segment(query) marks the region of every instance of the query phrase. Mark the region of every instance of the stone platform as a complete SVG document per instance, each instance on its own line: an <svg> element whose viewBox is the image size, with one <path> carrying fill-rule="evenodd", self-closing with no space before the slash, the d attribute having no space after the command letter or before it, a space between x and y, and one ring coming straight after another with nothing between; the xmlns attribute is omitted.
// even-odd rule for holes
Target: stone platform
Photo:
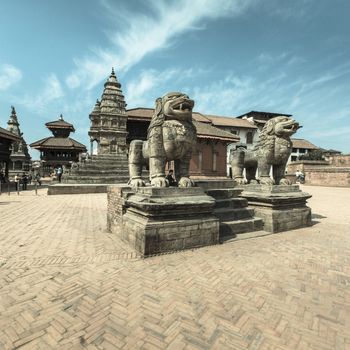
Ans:
<svg viewBox="0 0 350 350"><path fill-rule="evenodd" d="M76 166L76 168L71 169L69 174L64 174L62 181L68 184L104 184L123 183L127 183L129 179L128 162L126 154L111 154L109 155L94 155L87 160L79 162Z"/></svg>
<svg viewBox="0 0 350 350"><path fill-rule="evenodd" d="M264 230L273 233L285 231L303 227L311 226L311 209L306 205L307 199L311 198L310 194L301 191L298 185L255 185L245 185L242 187L243 191L240 197L247 199L250 207L254 208L256 215L264 220Z"/></svg>
<svg viewBox="0 0 350 350"><path fill-rule="evenodd" d="M111 184L72 184L58 183L53 185L49 185L48 188L47 194L50 195L55 195L76 194L100 193L106 193L107 191L107 187Z"/></svg>
<svg viewBox="0 0 350 350"><path fill-rule="evenodd" d="M108 231L115 233L124 241L128 242L131 246L144 256L166 252L216 244L219 242L219 220L213 213L215 200L204 192L200 187L186 188L178 188L174 187L166 188L143 187L133 190L129 187L118 185L108 187L108 204L107 225Z"/></svg>
<svg viewBox="0 0 350 350"><path fill-rule="evenodd" d="M243 190L235 187L235 182L231 179L221 179L219 180L199 180L195 181L196 185L204 189L207 194L215 199L214 214L219 218L220 226L220 241L237 238L241 234L262 230L263 224L263 220L255 215L254 209L248 205L248 200L239 196Z"/></svg>

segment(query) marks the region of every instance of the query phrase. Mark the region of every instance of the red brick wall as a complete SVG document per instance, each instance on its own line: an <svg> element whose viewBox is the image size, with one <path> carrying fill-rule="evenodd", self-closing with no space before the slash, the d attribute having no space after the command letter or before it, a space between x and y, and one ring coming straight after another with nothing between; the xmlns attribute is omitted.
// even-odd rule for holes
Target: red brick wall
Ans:
<svg viewBox="0 0 350 350"><path fill-rule="evenodd" d="M298 168L301 171L305 174L305 184L310 185L322 186L339 187L350 187L350 166L345 166L343 167L331 165L327 162L323 161L299 161L290 163L287 168L287 177L291 180L295 179L295 173Z"/></svg>
<svg viewBox="0 0 350 350"><path fill-rule="evenodd" d="M197 142L196 149L194 150L190 164L190 174L194 177L198 176L205 177L226 177L226 144L222 142L216 142L209 140L204 140L198 139ZM213 169L213 164L214 152L216 155L216 170ZM202 154L202 158L201 167L200 166L200 153Z"/></svg>
<svg viewBox="0 0 350 350"><path fill-rule="evenodd" d="M305 180L306 178L305 184L312 185L324 186L335 187L350 187L350 168L344 168L324 167L321 169L313 169L315 170L310 169L306 171L305 176Z"/></svg>
<svg viewBox="0 0 350 350"><path fill-rule="evenodd" d="M330 165L337 167L350 167L350 155L336 155L328 157L328 162L329 160Z"/></svg>

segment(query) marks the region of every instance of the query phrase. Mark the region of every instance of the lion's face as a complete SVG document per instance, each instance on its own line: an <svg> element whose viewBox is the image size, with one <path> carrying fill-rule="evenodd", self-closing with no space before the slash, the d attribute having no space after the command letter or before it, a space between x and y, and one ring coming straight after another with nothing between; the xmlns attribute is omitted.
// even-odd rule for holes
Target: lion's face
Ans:
<svg viewBox="0 0 350 350"><path fill-rule="evenodd" d="M293 134L300 128L299 123L298 123L292 118L283 116L279 116L269 120L266 126L267 128L267 133L271 135L272 134L273 134L280 137L289 136Z"/></svg>
<svg viewBox="0 0 350 350"><path fill-rule="evenodd" d="M191 121L192 117L192 110L194 106L194 101L190 99L187 95L179 92L173 92L171 93L167 93L162 99L163 111L164 115L178 120L185 121Z"/></svg>

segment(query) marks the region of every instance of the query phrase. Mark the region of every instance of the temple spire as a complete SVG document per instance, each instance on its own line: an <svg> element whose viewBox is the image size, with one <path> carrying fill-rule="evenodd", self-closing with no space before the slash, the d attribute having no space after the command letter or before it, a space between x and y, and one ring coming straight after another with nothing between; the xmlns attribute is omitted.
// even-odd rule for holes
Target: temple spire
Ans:
<svg viewBox="0 0 350 350"><path fill-rule="evenodd" d="M92 114L99 115L100 113L100 109L101 101L100 103L99 99L97 99L94 107L92 112L90 113Z"/></svg>
<svg viewBox="0 0 350 350"><path fill-rule="evenodd" d="M11 169L10 172L19 171L17 170L26 171L29 169L30 157L27 145L23 137L23 134L20 129L20 125L18 119L15 107L11 105L11 114L7 123L7 130L20 137L20 141L13 143L10 156ZM15 166L20 166L20 169L15 168Z"/></svg>
<svg viewBox="0 0 350 350"><path fill-rule="evenodd" d="M125 108L126 106L123 93L122 92L121 85L118 81L113 67L111 73L104 85L104 89L103 93L101 97L101 101L100 105L101 113L106 113L104 112L111 113L109 112L120 114L125 114Z"/></svg>
<svg viewBox="0 0 350 350"><path fill-rule="evenodd" d="M104 89L100 101L98 100L89 116L91 123L89 134L91 140L99 143L98 154L124 154L126 149L126 134L127 136L126 125L127 118L126 111L126 105L120 82L118 82L114 67L112 67L111 72L104 84Z"/></svg>
<svg viewBox="0 0 350 350"><path fill-rule="evenodd" d="M14 106L11 106L11 114L7 123L8 125L7 130L8 130L13 133L14 133L19 136L21 136L20 128L19 127L19 123L17 117L16 111Z"/></svg>

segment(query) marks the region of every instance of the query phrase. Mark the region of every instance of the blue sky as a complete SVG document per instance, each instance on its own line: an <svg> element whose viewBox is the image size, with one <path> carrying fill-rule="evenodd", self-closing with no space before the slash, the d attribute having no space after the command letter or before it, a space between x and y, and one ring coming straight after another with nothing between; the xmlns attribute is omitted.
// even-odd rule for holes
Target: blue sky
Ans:
<svg viewBox="0 0 350 350"><path fill-rule="evenodd" d="M25 140L29 143L50 135L44 123L57 119L62 112L65 119L75 125L76 132L72 137L88 145L89 114L103 90L103 83L114 66L129 107L153 107L155 99L168 91L180 90L189 94L196 102L195 110L209 114L236 116L251 110L257 110L292 114L304 127L294 136L307 139L320 147L337 149L346 153L350 153L350 20L350 2L346 0L151 0L147 1L95 0L0 0L0 126L6 127L11 105L15 105ZM33 158L38 158L38 152L32 151Z"/></svg>

